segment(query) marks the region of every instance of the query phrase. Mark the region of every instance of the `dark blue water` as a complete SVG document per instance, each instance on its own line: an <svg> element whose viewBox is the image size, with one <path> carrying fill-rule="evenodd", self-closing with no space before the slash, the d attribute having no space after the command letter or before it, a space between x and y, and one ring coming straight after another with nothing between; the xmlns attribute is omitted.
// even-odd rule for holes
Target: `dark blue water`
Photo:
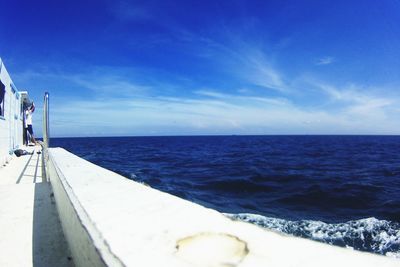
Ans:
<svg viewBox="0 0 400 267"><path fill-rule="evenodd" d="M134 180L146 183L153 187L223 212L234 219L247 221L267 228L332 244L399 257L400 251L400 136L201 136L197 137L120 137L98 138L55 138L51 140L53 147L60 146L94 163L114 171Z"/></svg>

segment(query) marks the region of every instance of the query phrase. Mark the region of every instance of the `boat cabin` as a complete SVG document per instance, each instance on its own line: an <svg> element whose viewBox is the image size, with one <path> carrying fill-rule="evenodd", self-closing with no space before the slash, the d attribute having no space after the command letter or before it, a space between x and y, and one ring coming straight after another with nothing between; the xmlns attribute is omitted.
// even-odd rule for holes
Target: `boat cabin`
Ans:
<svg viewBox="0 0 400 267"><path fill-rule="evenodd" d="M24 110L31 105L31 101L29 98L28 92L24 91L18 91L5 67L3 62L0 57L0 167L9 161L15 149L19 148L26 142L26 134L24 130Z"/></svg>

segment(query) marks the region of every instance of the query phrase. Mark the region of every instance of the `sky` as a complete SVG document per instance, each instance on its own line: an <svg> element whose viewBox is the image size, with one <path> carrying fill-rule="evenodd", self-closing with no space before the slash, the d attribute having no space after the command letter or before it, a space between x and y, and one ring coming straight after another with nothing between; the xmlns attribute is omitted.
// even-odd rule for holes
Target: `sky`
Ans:
<svg viewBox="0 0 400 267"><path fill-rule="evenodd" d="M198 135L265 134L400 134L400 0L326 1L241 1L237 0L213 1L191 1L51 0L0 0L0 56L19 91L28 90L37 107L34 118L34 130L41 136L41 115L44 91L50 92L50 117L51 137L86 136Z"/></svg>

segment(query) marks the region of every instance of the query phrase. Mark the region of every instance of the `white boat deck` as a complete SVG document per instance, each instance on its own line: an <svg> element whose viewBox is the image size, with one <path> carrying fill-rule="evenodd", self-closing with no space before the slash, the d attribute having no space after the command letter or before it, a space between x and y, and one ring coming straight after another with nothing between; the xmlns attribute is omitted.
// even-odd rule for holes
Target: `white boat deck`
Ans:
<svg viewBox="0 0 400 267"><path fill-rule="evenodd" d="M13 159L6 165L0 167L0 231L1 235L0 242L0 266L73 266L73 262L66 242L63 234L55 204L50 183L42 180L42 154L36 153L42 150L40 146L33 147L23 147L22 149L35 153L30 155L26 155L19 157L13 156Z"/></svg>

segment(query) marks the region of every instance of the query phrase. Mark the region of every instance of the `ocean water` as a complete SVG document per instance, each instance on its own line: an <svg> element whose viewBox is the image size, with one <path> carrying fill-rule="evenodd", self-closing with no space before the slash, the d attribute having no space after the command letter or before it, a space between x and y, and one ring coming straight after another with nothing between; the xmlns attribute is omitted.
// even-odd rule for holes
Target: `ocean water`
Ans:
<svg viewBox="0 0 400 267"><path fill-rule="evenodd" d="M51 147L62 147L94 163L116 172L130 179L148 184L153 187L222 212L232 219L246 221L272 230L336 245L400 258L400 136L193 136L189 137L119 137L97 138L52 138Z"/></svg>

